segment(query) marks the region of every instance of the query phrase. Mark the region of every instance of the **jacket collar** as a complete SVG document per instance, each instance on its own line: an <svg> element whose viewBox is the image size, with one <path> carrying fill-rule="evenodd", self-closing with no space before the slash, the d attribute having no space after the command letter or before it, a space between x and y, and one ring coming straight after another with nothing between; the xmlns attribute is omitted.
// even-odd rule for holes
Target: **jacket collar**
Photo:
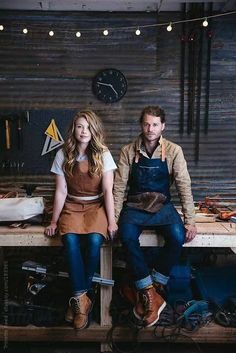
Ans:
<svg viewBox="0 0 236 353"><path fill-rule="evenodd" d="M135 153L136 155L145 152L146 154L145 149L143 143L142 134L140 134L136 140L135 143ZM160 137L158 147L157 145L156 150L160 145L161 149L161 159L164 163L165 159L165 151L164 140L162 136L162 134ZM156 149L154 152L155 153ZM135 159L137 159L136 157Z"/></svg>

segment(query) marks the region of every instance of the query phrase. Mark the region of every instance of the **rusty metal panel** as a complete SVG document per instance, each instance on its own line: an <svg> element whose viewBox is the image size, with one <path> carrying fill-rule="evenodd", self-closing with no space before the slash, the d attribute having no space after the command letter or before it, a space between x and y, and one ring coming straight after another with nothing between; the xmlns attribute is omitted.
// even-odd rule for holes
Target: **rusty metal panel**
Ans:
<svg viewBox="0 0 236 353"><path fill-rule="evenodd" d="M195 152L196 135L194 130L189 136L186 129L188 101L187 71L186 69L184 132L179 135L180 91L180 39L181 29L177 25L170 33L163 27L144 29L141 36L135 36L134 31L118 30L118 27L163 23L171 19L179 20L179 13L163 13L158 17L152 13L85 13L13 12L3 11L0 15L0 19L5 28L0 34L0 112L19 110L42 111L39 119L48 119L47 110L66 110L70 111L88 107L97 111L104 121L108 145L117 161L121 146L136 137L139 132L138 120L141 109L145 106L159 104L166 110L167 126L164 136L182 145L189 166L195 200L199 200L208 195L219 194L230 201L236 198L236 89L236 79L235 60L236 50L235 15L213 20L213 28L209 109L209 132L205 135L203 124L205 101L206 59L206 42L204 46L202 68L202 90L199 145L199 162L195 161ZM113 104L105 104L97 100L92 92L92 79L100 69L114 67L124 72L128 82L128 91L122 100ZM104 37L99 30L91 31L92 28L115 27L108 37ZM41 169L46 181L49 169L48 162ZM7 157L1 144L0 161ZM26 37L21 31L23 27L27 27L29 32ZM79 39L74 36L77 29L83 34ZM55 35L52 39L48 35L49 30L55 30ZM36 176L27 172L27 178L35 180ZM177 200L175 192L173 200Z"/></svg>

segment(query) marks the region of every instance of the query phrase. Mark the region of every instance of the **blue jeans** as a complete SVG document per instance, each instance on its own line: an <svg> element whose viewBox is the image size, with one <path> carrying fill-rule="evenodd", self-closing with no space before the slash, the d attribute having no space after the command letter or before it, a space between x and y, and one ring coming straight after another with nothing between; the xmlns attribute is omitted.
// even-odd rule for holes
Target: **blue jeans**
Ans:
<svg viewBox="0 0 236 353"><path fill-rule="evenodd" d="M71 233L63 235L62 240L66 250L67 259L69 268L69 276L71 281L73 294L75 296L87 291L92 288L92 278L97 268L100 258L100 248L104 239L103 236L97 233L93 233L82 235Z"/></svg>
<svg viewBox="0 0 236 353"><path fill-rule="evenodd" d="M119 232L123 246L127 253L127 261L134 279L135 283L137 289L142 289L150 285L155 281L166 285L169 278L170 271L174 265L178 264L183 244L185 240L185 229L183 224L177 224L157 226L156 225L155 230L164 237L165 243L162 248L150 249L151 251L145 255L140 246L139 237L143 229L147 227L126 223L121 223L119 227ZM150 273L150 267L152 270Z"/></svg>

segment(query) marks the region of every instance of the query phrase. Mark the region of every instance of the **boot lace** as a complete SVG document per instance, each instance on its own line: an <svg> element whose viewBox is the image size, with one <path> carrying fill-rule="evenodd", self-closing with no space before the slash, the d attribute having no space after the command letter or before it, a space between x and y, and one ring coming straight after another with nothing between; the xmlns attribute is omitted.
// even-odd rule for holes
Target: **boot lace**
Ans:
<svg viewBox="0 0 236 353"><path fill-rule="evenodd" d="M142 295L142 300L145 311L148 312L152 306L153 298L149 291L144 291L144 293Z"/></svg>
<svg viewBox="0 0 236 353"><path fill-rule="evenodd" d="M75 313L80 313L80 303L79 298L73 297L71 297L69 301L69 304L72 308Z"/></svg>
<svg viewBox="0 0 236 353"><path fill-rule="evenodd" d="M150 304L150 300L151 301L147 293L143 293L142 296L142 302L144 309L145 312L148 312Z"/></svg>

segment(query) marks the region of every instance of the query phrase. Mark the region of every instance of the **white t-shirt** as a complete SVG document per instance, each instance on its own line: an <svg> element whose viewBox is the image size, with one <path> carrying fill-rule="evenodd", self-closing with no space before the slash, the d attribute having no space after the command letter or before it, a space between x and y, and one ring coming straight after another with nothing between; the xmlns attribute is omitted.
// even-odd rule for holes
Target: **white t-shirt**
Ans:
<svg viewBox="0 0 236 353"><path fill-rule="evenodd" d="M56 154L50 171L58 175L64 176L64 173L62 167L64 160L64 154L62 149L60 149ZM103 159L103 173L104 173L111 170L115 170L117 167L109 150L108 150L104 152L102 157ZM77 157L77 161L87 160L87 156L86 155L81 158Z"/></svg>

